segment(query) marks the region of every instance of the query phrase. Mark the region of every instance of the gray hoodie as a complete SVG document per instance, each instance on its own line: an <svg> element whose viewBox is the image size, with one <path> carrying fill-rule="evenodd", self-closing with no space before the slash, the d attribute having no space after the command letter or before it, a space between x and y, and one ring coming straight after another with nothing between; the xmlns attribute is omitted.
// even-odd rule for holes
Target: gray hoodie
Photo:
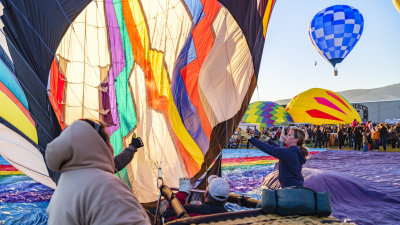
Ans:
<svg viewBox="0 0 400 225"><path fill-rule="evenodd" d="M58 138L48 144L46 151L46 160L50 169L62 172L56 189L52 197L47 210L49 216L48 221L49 225L55 224L59 225L68 224L150 224L149 218L143 208L128 187L114 175L114 162L112 153L108 146L92 126L83 121L76 121L65 129Z"/></svg>

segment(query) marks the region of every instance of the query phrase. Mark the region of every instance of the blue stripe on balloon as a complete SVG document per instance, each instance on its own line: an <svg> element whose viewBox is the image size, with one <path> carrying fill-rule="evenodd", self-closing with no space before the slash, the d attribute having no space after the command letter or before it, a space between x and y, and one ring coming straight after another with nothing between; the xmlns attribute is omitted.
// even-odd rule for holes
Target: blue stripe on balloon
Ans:
<svg viewBox="0 0 400 225"><path fill-rule="evenodd" d="M0 61L0 74L1 74L0 78L0 82L2 82L14 95L22 104L26 109L30 109L27 107L29 107L27 99L24 92L17 79L15 76L1 59Z"/></svg>

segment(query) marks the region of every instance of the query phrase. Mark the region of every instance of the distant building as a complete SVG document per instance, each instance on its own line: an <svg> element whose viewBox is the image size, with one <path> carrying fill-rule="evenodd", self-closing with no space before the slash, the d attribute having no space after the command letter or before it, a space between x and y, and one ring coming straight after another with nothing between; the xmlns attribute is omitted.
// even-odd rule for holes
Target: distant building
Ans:
<svg viewBox="0 0 400 225"><path fill-rule="evenodd" d="M360 115L360 116L363 121L382 122L395 123L400 122L400 99L396 100L377 101L359 102L352 102L350 103L356 110Z"/></svg>

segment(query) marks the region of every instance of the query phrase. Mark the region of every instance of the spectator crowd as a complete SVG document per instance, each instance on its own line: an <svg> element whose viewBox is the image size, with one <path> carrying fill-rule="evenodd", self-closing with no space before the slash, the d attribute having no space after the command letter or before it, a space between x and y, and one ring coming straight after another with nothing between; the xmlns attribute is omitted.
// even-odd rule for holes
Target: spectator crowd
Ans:
<svg viewBox="0 0 400 225"><path fill-rule="evenodd" d="M296 126L304 131L306 135L305 142L309 147L319 148L336 149L342 150L345 147L360 151L361 150L366 151L379 150L382 145L383 151L387 151L387 147L389 144L393 148L400 148L400 123L395 124L381 123L372 123L371 121L359 123L355 119L352 124L332 125L294 124ZM246 133L262 141L267 141L267 139L271 139L283 147L285 136L288 134L289 126L277 127L276 126L260 128L262 130L247 128ZM238 148L240 145L249 149L251 144L249 143L239 135L241 129L238 127L234 134L228 142L227 148Z"/></svg>

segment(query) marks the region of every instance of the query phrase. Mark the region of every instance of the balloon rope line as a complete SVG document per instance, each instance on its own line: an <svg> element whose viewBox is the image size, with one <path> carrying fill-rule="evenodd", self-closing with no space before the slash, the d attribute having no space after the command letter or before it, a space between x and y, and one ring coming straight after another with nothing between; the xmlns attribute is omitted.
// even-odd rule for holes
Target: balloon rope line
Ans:
<svg viewBox="0 0 400 225"><path fill-rule="evenodd" d="M32 99L36 102L40 109L44 114L48 114L50 112L46 110L45 110L38 101L36 97L33 96L33 95L21 80L17 76L13 76L19 81L19 83L24 89L28 95L32 97ZM33 70L29 64L27 62L24 57L23 58L21 54L19 51L10 40L9 41L9 42L23 60L24 62L35 76L34 77L39 80L39 82L46 91L46 88L40 80L37 75ZM41 127L48 137L52 138L52 135L49 134L46 129L39 121L36 116L37 115L31 114L31 116L34 120L36 124L37 124ZM10 39L7 37L2 29L0 29L0 30L6 38L7 39Z"/></svg>
<svg viewBox="0 0 400 225"><path fill-rule="evenodd" d="M46 177L50 178L49 176L40 172L36 170L20 164L8 158L6 160L11 162L12 163L22 167L38 174Z"/></svg>
<svg viewBox="0 0 400 225"><path fill-rule="evenodd" d="M1 32L9 42L7 42L11 44L11 45L15 50L24 62L24 63L29 66L28 67L32 73L36 75L35 77L39 82L42 87L46 90L47 88L38 77L38 75L36 73L31 67L25 59L20 52L9 38L5 33L3 30L4 29L0 29Z"/></svg>
<svg viewBox="0 0 400 225"><path fill-rule="evenodd" d="M68 23L69 24L71 24L71 22L65 12L65 11L62 6L60 2L58 1L60 0L56 0L56 2L62 12L65 19Z"/></svg>

